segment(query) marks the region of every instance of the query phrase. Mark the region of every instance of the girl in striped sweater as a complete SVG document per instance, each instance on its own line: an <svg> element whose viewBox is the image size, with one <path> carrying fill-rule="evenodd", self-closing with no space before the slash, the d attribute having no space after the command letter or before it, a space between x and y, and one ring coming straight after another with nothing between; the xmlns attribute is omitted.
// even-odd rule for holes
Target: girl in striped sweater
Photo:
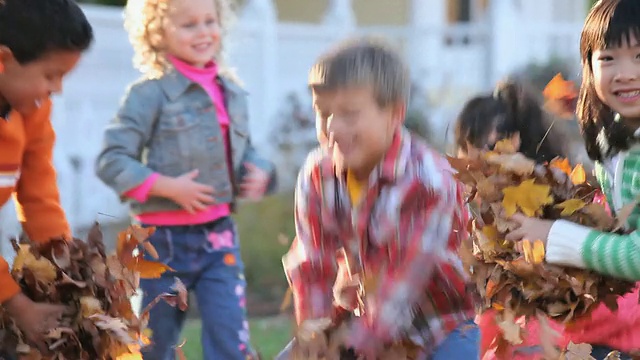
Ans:
<svg viewBox="0 0 640 360"><path fill-rule="evenodd" d="M589 156L596 162L596 174L613 212L619 212L622 207L635 201L640 195L640 105L640 0L600 0L591 10L586 20L581 37L580 48L583 67L583 80L579 97L577 113ZM605 233L563 220L549 221L525 217L522 213L514 215L513 219L520 223L520 228L507 235L507 239L517 241L524 239L541 239L546 242L546 262L553 264L589 269L608 275L640 282L640 209L636 208L626 222L628 235ZM618 300L619 310L614 313L602 306L595 311L591 318L580 321L569 329L572 342L586 342L594 345L593 357L603 359L612 348L628 353L640 351L640 310L637 291Z"/></svg>

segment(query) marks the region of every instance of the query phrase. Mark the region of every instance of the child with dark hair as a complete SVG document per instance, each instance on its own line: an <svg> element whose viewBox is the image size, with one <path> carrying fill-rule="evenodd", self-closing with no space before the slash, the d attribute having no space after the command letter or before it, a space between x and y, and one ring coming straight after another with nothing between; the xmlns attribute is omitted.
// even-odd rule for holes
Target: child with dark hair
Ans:
<svg viewBox="0 0 640 360"><path fill-rule="evenodd" d="M560 144L554 137L550 129L551 124L546 120L544 112L538 100L521 85L513 81L509 80L497 85L492 95L478 96L468 101L463 108L457 120L455 130L455 138L458 154L462 156L473 156L479 149L492 148L498 140L510 139L519 147L519 151L529 158L541 163L561 155L562 150Z"/></svg>
<svg viewBox="0 0 640 360"><path fill-rule="evenodd" d="M627 205L636 203L640 193L640 144L640 29L640 2L636 0L601 0L594 5L587 17L582 32L580 46L583 69L583 80L578 101L577 114L589 156L596 162L596 175L613 212L618 212ZM631 205L634 209L625 224L626 234L608 233L563 220L551 221L529 218L521 214L514 215L513 219L521 226L506 236L513 241L524 239L540 239L545 242L546 248L545 260L551 264L588 269L611 276L640 282L640 209L635 205ZM573 341L595 344L593 357L602 358L613 348L629 353L640 351L640 310L637 291L618 299L618 312L612 312L602 305L588 318L573 325L570 332ZM632 358L626 355L622 358Z"/></svg>
<svg viewBox="0 0 640 360"><path fill-rule="evenodd" d="M465 104L456 122L455 131L456 149L460 157L476 157L482 149L492 149L498 141L508 139L514 143L524 155L540 163L547 162L561 155L559 143L553 137L544 111L537 99L520 84L510 79L497 85L493 94L476 96ZM495 320L495 311L489 310L478 316L477 321L481 330L480 353L482 360L496 359L493 341L501 331ZM524 343L511 349L510 358L516 359L540 359L542 355L538 339L539 325L535 318L527 321L523 318L517 321L526 328L528 334ZM562 331L562 326L551 324L558 331Z"/></svg>
<svg viewBox="0 0 640 360"><path fill-rule="evenodd" d="M55 238L71 239L71 232L59 200L55 170L52 163L54 132L50 119L51 107L50 94L62 92L62 78L74 68L81 55L90 45L93 39L92 29L81 9L73 0L5 0L0 3L0 149L0 205L5 204L13 193L16 197L18 212L26 234L32 241L45 242ZM36 303L22 293L9 272L8 263L0 257L0 303L31 342L44 347L44 333L58 326L64 307L60 305Z"/></svg>

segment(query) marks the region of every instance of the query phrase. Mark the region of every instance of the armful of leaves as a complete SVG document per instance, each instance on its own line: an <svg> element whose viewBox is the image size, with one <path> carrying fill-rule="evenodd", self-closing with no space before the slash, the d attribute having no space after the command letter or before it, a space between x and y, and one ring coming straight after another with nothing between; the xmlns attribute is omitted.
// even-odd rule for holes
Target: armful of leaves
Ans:
<svg viewBox="0 0 640 360"><path fill-rule="evenodd" d="M46 336L49 353L43 354L26 342L9 315L3 312L1 320L4 331L0 347L9 352L17 351L19 355L29 359L113 359L124 358L129 354L137 354L143 346L149 345L147 326L150 308L159 301L164 301L183 310L187 309L187 290L177 278L172 292L161 295L137 316L133 311L130 300L135 293L141 278L157 278L166 271L173 271L162 263L145 260L143 256L144 250L156 259L158 254L147 240L155 228L131 227L118 235L116 253L107 256L100 227L96 224L90 231L86 242L77 239L71 242L55 239L45 244L18 244L14 239L13 246L17 254L12 269L12 274L24 293L34 301L68 305L74 310L62 319L62 326L51 331Z"/></svg>
<svg viewBox="0 0 640 360"><path fill-rule="evenodd" d="M519 247L503 238L518 225L508 220L515 212L521 212L528 216L549 220L564 219L606 232L621 231L624 219L614 219L607 213L602 205L592 202L597 189L586 182L582 166L571 167L566 159L554 159L550 164L538 165L515 151L511 143L504 141L497 144L494 150L482 153L480 157L473 159L449 158L449 162L458 172L456 177L469 187L468 202L476 198L477 208L469 228L471 239L460 247L460 255L473 282L483 310L493 308L500 312L507 328L514 322L507 320L523 316L533 316L538 312L557 321L568 323L577 318L586 316L602 302L615 310L617 297L633 290L633 283L604 276L592 271L549 265L544 262L545 250L542 242L538 239L524 240ZM505 336L510 343L517 344L520 340L520 329Z"/></svg>

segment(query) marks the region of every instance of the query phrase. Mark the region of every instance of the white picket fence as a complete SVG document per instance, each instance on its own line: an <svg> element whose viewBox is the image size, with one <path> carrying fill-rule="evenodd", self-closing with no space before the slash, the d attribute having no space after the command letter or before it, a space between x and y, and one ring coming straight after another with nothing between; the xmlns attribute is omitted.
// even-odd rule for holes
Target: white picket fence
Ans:
<svg viewBox="0 0 640 360"><path fill-rule="evenodd" d="M415 13L407 26L383 26L357 27L346 0L331 1L324 23L314 24L277 22L272 0L248 0L228 41L229 61L237 70L250 94L251 133L257 147L272 158L277 159L269 136L281 120L275 114L288 94L295 92L308 99L305 83L308 70L317 56L334 42L351 34L378 34L390 38L403 52L409 61L414 79L429 99L429 116L434 128L442 132L462 103L473 93L489 89L494 81L530 61L545 61L555 56L572 60L577 64L578 42L582 16L570 21L556 20L551 11L553 0L524 1L492 0L486 19L472 24L448 25L444 23L444 10L433 6L432 1L442 4L444 0L414 0ZM108 222L126 217L126 210L112 191L104 186L94 175L94 160L101 146L102 129L114 114L127 84L140 76L131 66L132 51L122 26L122 10L117 8L85 5L84 9L94 27L96 42L65 82L64 94L55 98L53 121L58 135L55 157L63 205L74 228L85 228L95 221ZM0 239L6 238L6 232L17 231L14 214L5 207L0 213Z"/></svg>

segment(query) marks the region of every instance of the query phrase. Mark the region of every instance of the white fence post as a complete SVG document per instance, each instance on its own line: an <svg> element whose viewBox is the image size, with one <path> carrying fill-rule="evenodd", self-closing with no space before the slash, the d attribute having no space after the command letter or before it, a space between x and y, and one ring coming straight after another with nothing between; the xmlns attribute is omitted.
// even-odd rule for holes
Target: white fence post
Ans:
<svg viewBox="0 0 640 360"><path fill-rule="evenodd" d="M277 10L272 0L248 0L245 5L239 18L239 22L231 37L234 38L238 37L240 41L227 41L236 44L231 51L232 62L244 70L240 78L247 79L246 86L249 93L251 134L253 142L260 151L267 151L271 150L268 145L269 141L270 127L277 109L279 91L278 86L278 55Z"/></svg>

